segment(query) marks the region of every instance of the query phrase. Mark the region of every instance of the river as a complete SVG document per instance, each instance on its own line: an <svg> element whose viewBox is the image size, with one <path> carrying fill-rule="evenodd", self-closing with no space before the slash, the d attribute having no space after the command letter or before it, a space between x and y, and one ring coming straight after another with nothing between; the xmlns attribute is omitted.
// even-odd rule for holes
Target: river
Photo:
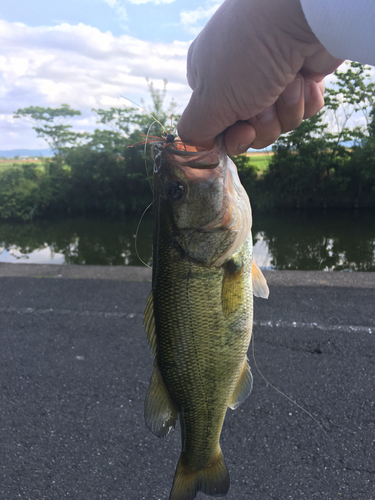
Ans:
<svg viewBox="0 0 375 500"><path fill-rule="evenodd" d="M254 257L261 269L276 270L366 271L375 271L375 211L286 212L270 214L255 214L253 227ZM136 235L139 216L129 216L120 220L81 217L50 220L38 220L31 223L0 223L0 262L19 263L76 264L107 265L130 265L141 266L143 262L152 265L152 218L148 216L144 218ZM135 248L135 240L137 240L138 256Z"/></svg>

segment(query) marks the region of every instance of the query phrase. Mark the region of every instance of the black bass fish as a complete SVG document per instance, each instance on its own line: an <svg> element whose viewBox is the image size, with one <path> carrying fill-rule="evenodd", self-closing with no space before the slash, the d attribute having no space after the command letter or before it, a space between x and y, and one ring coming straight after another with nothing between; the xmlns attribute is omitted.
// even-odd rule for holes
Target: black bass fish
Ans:
<svg viewBox="0 0 375 500"><path fill-rule="evenodd" d="M182 440L182 451L176 470L170 500L193 500L198 491L215 496L225 495L231 485L220 445L220 435L227 408L236 409L246 398L252 390L252 377L247 358L253 323L253 294L268 298L268 288L262 273L252 260L251 211L248 197L238 177L236 166L228 157L220 139L211 151L201 151L170 139L153 145L156 150L154 169L154 218L152 290L145 311L145 327L155 359L154 368L145 402L145 419L148 427L158 438L167 435L174 426L179 415Z"/></svg>

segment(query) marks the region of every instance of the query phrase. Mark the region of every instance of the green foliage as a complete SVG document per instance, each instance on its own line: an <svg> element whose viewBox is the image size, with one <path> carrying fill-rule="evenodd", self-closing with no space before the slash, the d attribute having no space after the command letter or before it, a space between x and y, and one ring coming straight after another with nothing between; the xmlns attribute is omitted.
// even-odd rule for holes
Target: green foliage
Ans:
<svg viewBox="0 0 375 500"><path fill-rule="evenodd" d="M153 197L147 180L142 172L133 173L127 171L126 163L124 158L120 158L108 151L98 151L90 147L90 145L86 145L74 149L67 157L67 162L71 168L70 194L69 207L76 213L101 213L109 215L121 215L128 212L140 211L148 205Z"/></svg>
<svg viewBox="0 0 375 500"><path fill-rule="evenodd" d="M160 136L169 132L170 115L176 124L179 116L172 114L176 104L172 101L167 111L163 109L166 93L166 79L162 90L155 89L152 82L148 83L153 106L148 110L136 107L117 108L113 107L108 110L94 109L99 126L92 134L76 134L65 120L81 114L81 112L70 108L66 103L59 108L47 108L32 106L17 111L14 116L32 121L38 137L43 137L55 152L54 158L46 162L42 170L31 169L25 165L11 166L0 172L0 217L26 220L41 215L60 213L79 214L97 213L109 215L120 215L130 212L141 212L152 200L152 191L148 177L152 174L153 161L148 148L145 156L143 143L148 134Z"/></svg>
<svg viewBox="0 0 375 500"><path fill-rule="evenodd" d="M375 85L369 80L368 67L358 63L351 63L346 72L335 71L337 80L333 89L327 89L325 110L312 118L303 122L298 128L288 134L281 136L273 148L274 154L268 170L263 179L263 188L267 193L268 206L277 207L310 207L314 208L375 206L374 186L375 166L371 139L374 129L374 113L370 112L374 103ZM351 116L360 111L366 119L366 126L349 129L347 123ZM348 146L349 141L353 146Z"/></svg>
<svg viewBox="0 0 375 500"><path fill-rule="evenodd" d="M322 122L320 113L311 119L303 122L299 127L289 134L280 138L274 147L274 155L269 165L269 169L264 178L264 182L272 196L274 203L283 206L288 206L292 205L300 207L304 200L313 200L317 193L324 189L331 179L331 170L330 165L327 161L330 156L328 139L324 134L325 126Z"/></svg>
<svg viewBox="0 0 375 500"><path fill-rule="evenodd" d="M374 104L375 90L375 83L370 80L370 67L357 62L346 62L347 70L343 71L336 70L334 74L336 78L332 88L326 88L325 101L326 109L329 110L332 116L334 125L334 135L337 146L340 142L353 141L357 143L367 136L370 117L370 112ZM351 129L347 127L348 121L355 113L361 113L365 120L367 126L356 126Z"/></svg>
<svg viewBox="0 0 375 500"><path fill-rule="evenodd" d="M66 120L82 114L65 103L59 108L46 108L31 106L17 111L14 117L32 120L37 135L46 140L55 153L54 159L45 161L43 166L35 164L10 164L0 168L0 218L25 220L57 213L122 215L131 212L141 212L152 200L151 182L153 161L149 147L145 149L144 144L146 137L152 142L152 136L160 136L173 131L179 117L173 114L176 104L172 101L168 109L164 108L167 81L162 90L155 89L152 81L148 83L153 106L148 109L133 106L94 110L99 126L92 134L76 134ZM369 78L368 68L358 63L350 63L346 71L336 71L336 81L333 88L327 90L325 110L309 120L305 120L297 129L280 137L274 145L268 168L260 162L243 155L234 158L242 183L249 194L253 208L263 210L281 207L375 207L375 85ZM348 129L348 121L354 113L362 113L365 125Z"/></svg>
<svg viewBox="0 0 375 500"><path fill-rule="evenodd" d="M0 210L1 218L6 219L13 219L30 220L34 217L42 214L44 210L48 205L50 198L50 193L49 186L45 184L46 178L37 169L34 164L24 164L19 166L15 166L0 173Z"/></svg>
<svg viewBox="0 0 375 500"><path fill-rule="evenodd" d="M323 131L324 125L318 122L322 119L318 116L313 119L303 122L297 129L287 136L280 139L274 147L274 155L263 181L270 196L272 207L301 207L310 208L375 206L375 197L373 191L375 184L375 157L371 154L372 148L372 141L368 141L362 147L354 146L350 149L342 145L335 143L335 137ZM320 127L320 135L316 134Z"/></svg>
<svg viewBox="0 0 375 500"><path fill-rule="evenodd" d="M232 156L230 157L236 165L241 182L244 187L251 198L253 199L258 173L258 169L252 164L251 160L248 156L244 155L240 155L236 156Z"/></svg>
<svg viewBox="0 0 375 500"><path fill-rule="evenodd" d="M120 134L125 138L130 138L134 132L146 135L158 136L159 137L170 131L172 125L172 133L176 126L179 118L174 111L177 104L172 100L166 112L163 108L166 92L167 80L164 80L164 86L162 90L154 88L153 82L147 82L153 105L149 110L144 107L134 107L117 108L113 107L108 110L92 109L98 115L98 123L109 126L112 132ZM145 104L141 101L142 105Z"/></svg>

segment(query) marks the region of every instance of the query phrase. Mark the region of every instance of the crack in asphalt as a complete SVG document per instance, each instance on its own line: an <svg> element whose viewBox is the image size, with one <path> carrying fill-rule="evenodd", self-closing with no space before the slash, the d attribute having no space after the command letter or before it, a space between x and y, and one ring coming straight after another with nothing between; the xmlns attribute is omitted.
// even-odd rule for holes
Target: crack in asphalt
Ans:
<svg viewBox="0 0 375 500"><path fill-rule="evenodd" d="M69 310L65 310L50 308L45 309L31 308L17 308L9 307L7 308L0 308L0 313L8 313L40 315L51 314L62 316L78 316L110 318L123 318L132 319L136 317L143 317L143 313L129 312L113 312L93 311L83 310L85 311Z"/></svg>
<svg viewBox="0 0 375 500"><path fill-rule="evenodd" d="M257 326L275 328L279 327L286 328L298 328L319 330L330 331L337 331L349 333L355 332L356 333L368 333L370 334L375 333L375 326L348 325L319 324L315 322L309 323L302 322L268 321L254 321L254 326Z"/></svg>
<svg viewBox="0 0 375 500"><path fill-rule="evenodd" d="M83 310L83 311L48 308L44 309L28 307L26 308L0 307L0 313L8 313L41 315L50 314L61 316L83 316L90 317L113 318L124 318L128 319L139 318L143 318L143 312L134 312L114 311L110 312ZM253 325L268 328L292 328L342 332L349 333L366 333L371 334L375 333L375 326L363 325L356 325L342 324L338 325L326 324L319 324L315 322L301 322L276 320L278 321L254 321Z"/></svg>

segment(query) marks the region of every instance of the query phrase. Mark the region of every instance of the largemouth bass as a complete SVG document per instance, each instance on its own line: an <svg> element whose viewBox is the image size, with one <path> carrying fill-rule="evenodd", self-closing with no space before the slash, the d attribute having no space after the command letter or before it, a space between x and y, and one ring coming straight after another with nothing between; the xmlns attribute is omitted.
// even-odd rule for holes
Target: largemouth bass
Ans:
<svg viewBox="0 0 375 500"><path fill-rule="evenodd" d="M145 327L155 359L154 368L145 402L145 419L148 427L158 438L167 435L174 426L179 415L182 441L182 451L176 470L170 500L193 500L198 491L215 496L226 495L230 485L229 476L220 446L220 435L227 408L236 409L252 391L252 377L247 356L252 330L253 314L253 294L268 297L268 288L262 273L252 260L251 211L248 197L238 177L236 166L228 157L220 138L211 151L201 151L170 140L156 145L156 152L154 170L154 218L152 290L145 311Z"/></svg>

